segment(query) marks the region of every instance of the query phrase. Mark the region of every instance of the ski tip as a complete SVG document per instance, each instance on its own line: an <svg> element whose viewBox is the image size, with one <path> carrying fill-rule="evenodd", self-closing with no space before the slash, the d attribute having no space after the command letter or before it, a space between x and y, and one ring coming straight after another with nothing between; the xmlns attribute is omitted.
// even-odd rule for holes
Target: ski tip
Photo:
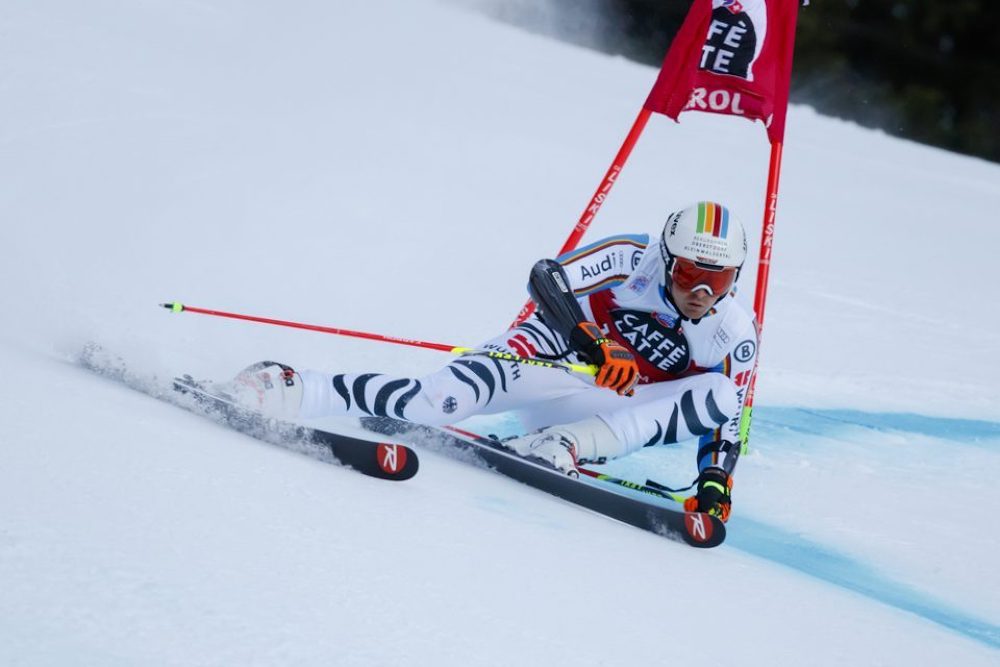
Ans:
<svg viewBox="0 0 1000 667"><path fill-rule="evenodd" d="M381 442L377 444L376 451L377 462L382 474L375 474L382 479L397 480L404 480L413 477L419 469L419 459L413 450L403 445L390 442Z"/></svg>
<svg viewBox="0 0 1000 667"><path fill-rule="evenodd" d="M172 311L173 312L184 312L184 305L179 302L165 302L158 304L162 307Z"/></svg>
<svg viewBox="0 0 1000 667"><path fill-rule="evenodd" d="M696 512L684 512L684 519L685 532L683 536L685 542L692 546L702 548L709 548L717 546L724 541L726 534L725 524L721 520L706 513Z"/></svg>

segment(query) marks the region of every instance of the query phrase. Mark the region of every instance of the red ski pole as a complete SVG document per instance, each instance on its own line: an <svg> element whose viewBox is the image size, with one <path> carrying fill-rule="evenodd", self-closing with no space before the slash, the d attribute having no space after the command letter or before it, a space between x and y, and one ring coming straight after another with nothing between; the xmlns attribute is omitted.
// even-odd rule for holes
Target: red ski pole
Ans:
<svg viewBox="0 0 1000 667"><path fill-rule="evenodd" d="M389 336L340 328L330 327L262 317L201 308L185 305L178 302L168 302L159 305L174 312L187 312L294 328L344 336L354 337L447 352L452 352L457 347L444 344Z"/></svg>
<svg viewBox="0 0 1000 667"><path fill-rule="evenodd" d="M499 360L516 362L528 365L559 369L596 376L597 367L592 365L555 362L516 355L512 353L409 339L341 328L316 325L208 309L184 305L178 302L167 302L159 305L173 312L187 312L306 330L336 335L360 338L446 352L457 355L474 354L483 354Z"/></svg>

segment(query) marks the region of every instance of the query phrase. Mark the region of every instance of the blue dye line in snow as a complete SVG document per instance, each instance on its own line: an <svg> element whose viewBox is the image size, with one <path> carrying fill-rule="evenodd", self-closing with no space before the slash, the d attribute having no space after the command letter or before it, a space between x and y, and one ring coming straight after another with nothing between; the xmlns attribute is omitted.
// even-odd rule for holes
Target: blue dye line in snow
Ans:
<svg viewBox="0 0 1000 667"><path fill-rule="evenodd" d="M810 542L791 532L735 515L730 523L727 545L769 560L907 612L912 613L993 648L1000 649L1000 627L981 620L895 582L862 563L822 545ZM884 433L913 433L994 450L1000 445L1000 423L974 420L929 417L910 413L876 413L853 410L782 407L760 407L755 409L755 422L769 430L780 427L821 436L835 436L840 429L862 428Z"/></svg>
<svg viewBox="0 0 1000 667"><path fill-rule="evenodd" d="M913 614L995 649L1000 649L1000 626L991 624L893 581L874 569L826 546L806 540L797 534L737 515L730 522L726 545L865 596L873 600ZM852 410L759 406L754 410L754 422L768 432L781 428L823 436L836 436L840 429L869 429L884 433L913 433L1000 451L1000 423L985 421L930 417L907 413L875 413ZM514 436L522 431L516 418L505 414L470 424L470 429Z"/></svg>
<svg viewBox="0 0 1000 667"><path fill-rule="evenodd" d="M884 413L837 409L817 409L786 407L771 407L761 406L754 409L754 418L766 424L771 424L828 436L831 426L858 427L884 432L910 432L970 444L997 444L1000 440L1000 423L989 421L931 417L909 413Z"/></svg>
<svg viewBox="0 0 1000 667"><path fill-rule="evenodd" d="M890 580L881 574L846 556L823 546L804 540L798 535L750 519L734 516L730 522L726 545L755 556L769 560L907 612L914 614L995 649L1000 649L1000 627L966 614Z"/></svg>

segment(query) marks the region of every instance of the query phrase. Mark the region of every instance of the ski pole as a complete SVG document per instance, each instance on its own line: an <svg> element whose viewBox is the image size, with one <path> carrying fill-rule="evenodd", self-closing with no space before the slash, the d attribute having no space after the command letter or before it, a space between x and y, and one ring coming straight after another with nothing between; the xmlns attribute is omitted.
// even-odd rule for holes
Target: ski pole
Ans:
<svg viewBox="0 0 1000 667"><path fill-rule="evenodd" d="M653 485L649 479L646 484L638 483L623 479L616 478L609 475L578 466L578 470L582 474L600 481L666 499L683 504L685 497L674 490L660 485Z"/></svg>
<svg viewBox="0 0 1000 667"><path fill-rule="evenodd" d="M336 335L359 338L440 351L462 356L467 355L484 355L496 360L522 363L526 365L552 368L589 375L596 375L598 368L594 365L559 362L529 357L524 357L508 352L416 340L341 328L322 326L208 309L185 305L179 302L166 302L159 305L173 312L186 312L314 331Z"/></svg>

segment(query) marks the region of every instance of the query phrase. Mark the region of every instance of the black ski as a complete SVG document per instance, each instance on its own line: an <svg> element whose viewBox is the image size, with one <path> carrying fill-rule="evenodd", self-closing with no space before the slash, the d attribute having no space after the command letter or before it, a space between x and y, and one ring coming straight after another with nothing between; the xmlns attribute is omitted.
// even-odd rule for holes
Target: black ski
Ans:
<svg viewBox="0 0 1000 667"><path fill-rule="evenodd" d="M307 427L269 418L238 407L224 397L213 395L208 387L203 386L188 376L175 379L171 386L153 376L142 376L129 369L123 359L91 342L83 348L76 358L81 367L147 395L209 418L257 439L327 461L331 460L350 467L366 475L386 480L405 480L414 476L420 467L417 455L411 448L398 444L368 440Z"/></svg>
<svg viewBox="0 0 1000 667"><path fill-rule="evenodd" d="M193 398L197 412L219 419L233 429L261 440L277 444L290 444L294 443L325 448L337 461L366 475L382 479L400 481L412 478L418 472L419 460L415 451L405 445L367 440L270 418L235 405L225 396L216 394L189 376L174 378L174 389Z"/></svg>
<svg viewBox="0 0 1000 667"><path fill-rule="evenodd" d="M504 448L498 441L449 427L437 428L421 426L385 417L361 418L362 427L386 435L406 434L419 440L444 442L472 452L480 459L501 474L580 506L628 524L669 538L681 540L694 547L707 548L718 546L726 538L726 526L720 519L705 513L684 512L675 501L666 499L662 493L644 486L619 484L617 487L593 477L574 478L543 465L521 457ZM647 494L649 498L639 498L639 494Z"/></svg>

